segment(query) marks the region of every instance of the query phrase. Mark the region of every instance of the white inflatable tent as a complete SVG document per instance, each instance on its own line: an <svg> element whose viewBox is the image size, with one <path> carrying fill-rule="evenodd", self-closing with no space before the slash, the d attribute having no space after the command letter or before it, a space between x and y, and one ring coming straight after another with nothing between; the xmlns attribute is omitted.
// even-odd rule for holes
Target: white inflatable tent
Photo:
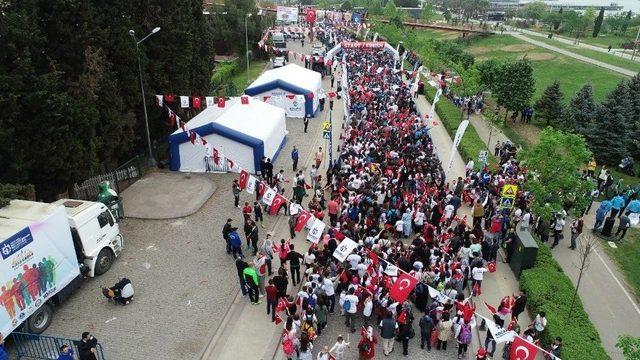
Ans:
<svg viewBox="0 0 640 360"><path fill-rule="evenodd" d="M286 66L266 71L259 77L245 90L245 94L256 97L261 100L284 109L288 117L302 118L305 114L309 117L314 117L319 105L318 93L322 86L321 74L315 71L307 69L296 64L288 64Z"/></svg>
<svg viewBox="0 0 640 360"><path fill-rule="evenodd" d="M196 132L210 144L210 149L199 143L191 144L188 133L179 128L169 138L171 159L170 168L175 171L194 172L203 172L219 170L227 170L226 164L217 167L212 158L212 148L217 149L220 157L226 157L242 168L252 173L259 171L261 159L265 156L274 160L285 143L287 133L285 111L275 106L247 97L248 104L243 104L240 98L236 97L226 101L224 107L220 107L216 104L205 109L186 124L188 128Z"/></svg>

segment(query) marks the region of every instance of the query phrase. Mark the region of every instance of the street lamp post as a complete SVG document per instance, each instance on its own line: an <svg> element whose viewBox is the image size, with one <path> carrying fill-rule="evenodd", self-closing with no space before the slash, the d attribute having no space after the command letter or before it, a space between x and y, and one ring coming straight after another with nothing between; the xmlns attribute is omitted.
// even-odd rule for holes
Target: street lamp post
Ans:
<svg viewBox="0 0 640 360"><path fill-rule="evenodd" d="M248 19L253 14L249 13L245 15L245 31L246 51L246 57L247 85L249 85L250 78L249 69L249 53L248 34L248 30L247 23Z"/></svg>
<svg viewBox="0 0 640 360"><path fill-rule="evenodd" d="M152 32L147 35L141 39L137 40L134 30L129 30L129 34L133 39L135 43L136 47L137 58L139 71L140 86L143 106L145 123L148 146L149 164L151 167L156 166L156 161L153 155L151 142L147 110L146 105L146 100L143 83L141 63L140 56L139 48L139 44L141 43L152 35L160 31L160 27L155 27Z"/></svg>
<svg viewBox="0 0 640 360"><path fill-rule="evenodd" d="M639 26L638 31L635 40L634 44L634 48L633 53L631 59L633 60L635 58L636 52L638 45L638 41L640 37L640 28Z"/></svg>

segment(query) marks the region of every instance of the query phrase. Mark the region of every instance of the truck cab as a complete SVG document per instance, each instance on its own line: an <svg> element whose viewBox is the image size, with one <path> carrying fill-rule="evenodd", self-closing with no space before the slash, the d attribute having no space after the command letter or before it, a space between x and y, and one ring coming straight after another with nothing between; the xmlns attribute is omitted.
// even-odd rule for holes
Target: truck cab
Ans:
<svg viewBox="0 0 640 360"><path fill-rule="evenodd" d="M286 50L286 41L285 37L283 33L274 33L272 36L272 40L274 48L275 48L282 51Z"/></svg>
<svg viewBox="0 0 640 360"><path fill-rule="evenodd" d="M113 215L106 205L96 202L66 199L60 199L52 204L65 206L74 244L81 271L85 275L91 277L103 274L109 270L114 260L121 253L123 246L123 237Z"/></svg>

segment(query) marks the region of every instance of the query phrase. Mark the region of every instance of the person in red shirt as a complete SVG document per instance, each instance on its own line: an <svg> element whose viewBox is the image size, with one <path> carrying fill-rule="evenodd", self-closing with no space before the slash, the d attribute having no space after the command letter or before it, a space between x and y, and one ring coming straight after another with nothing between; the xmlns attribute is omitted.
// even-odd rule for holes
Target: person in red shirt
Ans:
<svg viewBox="0 0 640 360"><path fill-rule="evenodd" d="M378 342L378 338L373 334L373 330L371 326L367 328L362 327L361 332L361 339L358 345L359 354L361 359L366 359L366 360L375 358L375 347Z"/></svg>
<svg viewBox="0 0 640 360"><path fill-rule="evenodd" d="M276 307L278 300L277 294L278 290L274 284L272 279L268 279L268 285L265 289L267 302L267 315L271 314L271 322L275 322L276 311Z"/></svg>
<svg viewBox="0 0 640 360"><path fill-rule="evenodd" d="M248 203L250 202L245 202L243 209L242 207L242 211L245 221L245 222L252 217L251 216L251 215L253 211L253 207Z"/></svg>
<svg viewBox="0 0 640 360"><path fill-rule="evenodd" d="M335 227L337 223L339 210L339 204L336 198L332 198L327 204L328 214L329 212L330 222L332 227Z"/></svg>

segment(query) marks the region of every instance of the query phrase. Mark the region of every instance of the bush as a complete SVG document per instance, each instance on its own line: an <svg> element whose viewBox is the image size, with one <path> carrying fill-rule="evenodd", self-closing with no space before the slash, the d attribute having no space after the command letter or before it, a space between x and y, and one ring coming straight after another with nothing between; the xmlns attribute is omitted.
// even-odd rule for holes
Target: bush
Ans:
<svg viewBox="0 0 640 360"><path fill-rule="evenodd" d="M554 260L548 247L539 243L539 248L537 258L534 267L523 272L520 278L520 287L527 291L528 297L527 306L534 315L544 310L548 321L547 327L540 337L543 347L548 347L558 335L563 339L562 359L610 359L602 346L597 332L583 308L580 298L577 297L570 320L566 321L568 314L575 288L568 277L563 273L559 264Z"/></svg>
<svg viewBox="0 0 640 360"><path fill-rule="evenodd" d="M218 87L222 86L230 82L232 78L239 70L238 63L235 61L228 62L224 62L217 65L214 70L211 77L211 88L214 89Z"/></svg>
<svg viewBox="0 0 640 360"><path fill-rule="evenodd" d="M447 98L442 96L436 106L436 111L440 118L442 124L453 139L458 127L462 121L461 109L456 106ZM473 126L469 124L459 146L459 151L462 157L465 162L472 158L476 164L476 167L480 167L477 161L479 151L488 150L486 145L477 133ZM436 91L436 89L426 84L424 95L432 104ZM491 165L496 164L496 160L491 151L489 151L488 162Z"/></svg>

